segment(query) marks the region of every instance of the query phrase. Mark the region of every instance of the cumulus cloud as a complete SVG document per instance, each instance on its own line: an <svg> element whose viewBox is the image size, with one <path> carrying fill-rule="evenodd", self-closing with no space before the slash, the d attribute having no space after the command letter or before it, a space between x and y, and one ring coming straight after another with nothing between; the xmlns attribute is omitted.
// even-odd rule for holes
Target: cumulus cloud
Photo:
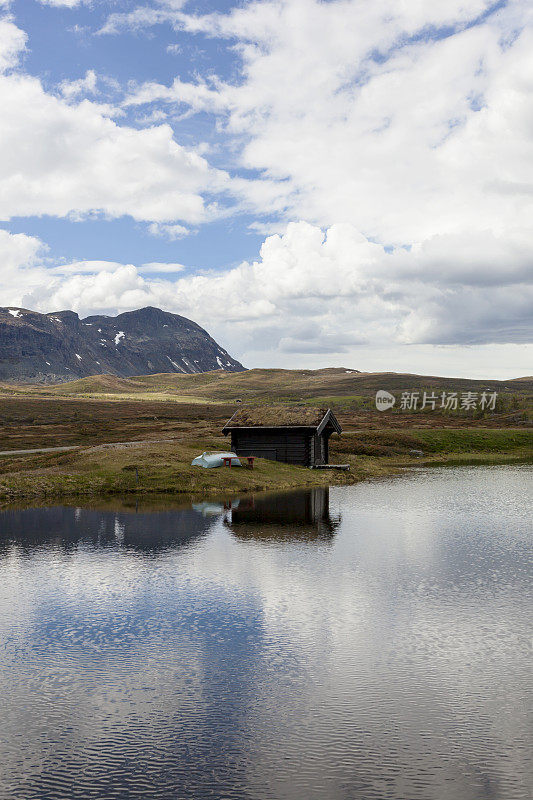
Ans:
<svg viewBox="0 0 533 800"><path fill-rule="evenodd" d="M22 305L22 300L25 294L34 290L41 294L51 279L47 270L42 264L47 250L46 245L37 238L23 234L13 234L0 228L0 305Z"/></svg>
<svg viewBox="0 0 533 800"><path fill-rule="evenodd" d="M90 261L58 266L39 273L41 282L29 292L19 289L20 304L45 310L52 308L71 308L82 313L97 311L113 313L147 305L158 305L190 316L206 326L231 327L237 340L249 339L251 327L256 337L253 346L293 353L344 353L363 343L383 346L396 343L423 344L470 344L531 341L531 313L533 294L529 282L531 271L510 275L508 282L485 280L483 259L477 264L466 259L456 265L458 281L434 266L452 246L444 239L427 253L400 249L389 252L347 224L333 226L326 231L302 222L290 224L283 235L271 235L262 245L259 259L222 272L195 273L172 279L168 277L185 269L181 264L152 262L140 266ZM23 238L30 261L36 262L37 243Z"/></svg>
<svg viewBox="0 0 533 800"><path fill-rule="evenodd" d="M23 282L18 296L41 309L68 307L84 312L122 310L153 303L190 316L217 333L229 325L237 354L251 362L251 352L324 357L361 352L358 348L428 347L433 345L504 346L531 341L533 169L533 53L532 10L526 0L514 0L497 11L488 0L438 0L432 3L379 0L368 5L352 0L265 0L206 15L187 14L179 1L111 15L100 33L115 33L167 22L182 34L218 38L238 60L234 80L207 73L189 81L178 75L167 86L153 81L131 86L120 108L149 127L141 130L116 123L116 109L81 97L97 88L93 72L61 86L62 96L47 94L37 79L13 73L0 78L0 99L7 124L0 129L0 147L13 158L0 169L0 218L27 214L131 216L148 222L147 233L176 241L222 211L215 199L226 191L238 198L238 207L255 216L249 227L267 234L257 259L220 272L177 275L179 265L136 265L95 261L56 267L29 291ZM226 160L233 175L212 168L202 147L186 148L177 143L170 124L152 124L177 115L208 114L216 124L218 164ZM0 31L6 69L13 67L26 37L8 20Z"/></svg>
<svg viewBox="0 0 533 800"><path fill-rule="evenodd" d="M119 265L112 269L86 273L82 272L70 275L63 279L58 279L39 289L25 295L23 305L41 308L71 309L84 314L90 309L108 310L115 309L123 310L148 305L153 294L146 282L139 274L137 268L132 265Z"/></svg>
<svg viewBox="0 0 533 800"><path fill-rule="evenodd" d="M170 86L148 83L137 88L126 100L126 105L163 102L189 106L191 110L215 113L224 118L227 134L242 138L241 164L277 182L284 195L277 205L287 219L300 218L324 226L350 221L369 236L386 243L410 244L437 234L466 227L502 230L509 224L528 224L533 204L531 168L533 153L529 110L533 102L533 37L530 4L517 0L494 16L488 1L395 4L387 0L370 4L284 0L252 3L225 14L194 16L172 11L168 18L182 29L237 41L243 68L235 84L210 76L191 84L176 78ZM265 210L253 181L240 186L253 208Z"/></svg>
<svg viewBox="0 0 533 800"><path fill-rule="evenodd" d="M137 219L171 224L178 220L195 224L211 217L217 208L215 202L206 203L205 197L225 192L229 179L226 173L211 168L206 160L193 149L188 149L176 142L172 128L166 124L149 127L143 130L117 124L110 116L117 114L115 108L84 99L76 103L78 94L96 91L96 75L90 69L82 79L63 83L60 87L63 97L46 92L38 78L18 73L0 75L0 104L2 108L2 123L0 127L0 150L10 155L0 164L0 219L7 220L14 216L44 215L82 217L88 214L101 213L111 217L129 215ZM17 57L25 46L26 36L8 19L0 20L0 64L6 69L15 65Z"/></svg>
<svg viewBox="0 0 533 800"><path fill-rule="evenodd" d="M118 125L105 115L105 109L86 100L74 106L46 93L38 79L14 74L0 78L0 101L3 111L3 124L0 128L0 148L11 155L0 166L0 218L5 220L15 216L50 214L56 216L79 215L101 212L112 217L131 215L134 219L167 222L178 220L197 223L207 218L210 212L202 193L223 191L227 178L225 174L211 169L205 159L175 142L171 126L163 125L140 130Z"/></svg>
<svg viewBox="0 0 533 800"><path fill-rule="evenodd" d="M251 212L275 214L286 221L305 220L311 225L289 226L285 235L266 238L259 262L241 266L221 276L201 277L180 289L183 299L189 284L211 309L211 291L227 298L226 312L236 321L244 313L271 322L316 317L316 341L290 330L276 342L282 351L329 351L342 329L352 341L438 343L529 342L533 241L530 222L533 211L533 37L531 5L519 0L497 8L488 0L400 4L387 0L366 4L350 1L323 3L312 0L274 0L238 6L225 13L193 14L160 5L158 10L175 29L224 40L239 55L241 68L233 83L211 74L190 82L178 76L168 85L149 82L136 87L125 100L125 107L161 104L215 115L239 156L239 164L262 177L234 183ZM113 32L132 26L134 19L129 15L113 16ZM257 231L279 223L268 219L251 223ZM239 288L249 303L232 305ZM144 8L145 25L156 24ZM349 345L338 342L338 352Z"/></svg>

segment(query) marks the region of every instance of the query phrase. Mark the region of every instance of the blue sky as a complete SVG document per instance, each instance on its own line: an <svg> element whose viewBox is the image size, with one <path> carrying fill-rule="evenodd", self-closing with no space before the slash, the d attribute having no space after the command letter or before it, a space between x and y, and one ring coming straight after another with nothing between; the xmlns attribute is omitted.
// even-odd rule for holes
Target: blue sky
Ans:
<svg viewBox="0 0 533 800"><path fill-rule="evenodd" d="M0 151L0 303L50 311L68 307L82 314L115 313L151 303L197 320L247 366L346 366L372 371L395 369L502 378L531 372L533 137L531 128L533 27L531 5L523 0L436 0L432 3L348 0L324 3L313 0L260 0L244 3L131 2L0 0Z"/></svg>
<svg viewBox="0 0 533 800"><path fill-rule="evenodd" d="M29 37L28 48L21 62L26 72L40 77L45 87L52 92L63 82L83 78L90 69L119 83L119 87L101 87L111 102L122 96L124 88L131 82L155 81L169 84L177 74L192 81L196 74L213 72L222 77L229 78L238 74L239 60L226 45L202 35L188 35L174 31L167 22L142 31L126 31L120 36L97 35L111 13L134 11L136 3L97 3L70 8L49 6L23 0L12 4L11 10L17 22ZM177 242L147 234L145 225L125 216L118 219L95 219L75 221L50 216L15 218L9 224L10 231L31 234L44 240L51 247L51 257L71 261L80 259L136 262L143 261L176 261L193 267L220 268L255 256L264 238L247 228L256 216L241 213L227 221L207 223L201 231ZM209 141L223 150L212 155L209 162L224 169L232 155L224 151L224 142L215 129L215 119L205 114L171 122L178 142L194 147L198 141ZM223 11L230 7L229 3L190 4L190 10ZM133 111L121 118L121 122L139 128L138 114ZM232 164L234 173L240 173L238 165ZM178 45L180 51L166 49Z"/></svg>

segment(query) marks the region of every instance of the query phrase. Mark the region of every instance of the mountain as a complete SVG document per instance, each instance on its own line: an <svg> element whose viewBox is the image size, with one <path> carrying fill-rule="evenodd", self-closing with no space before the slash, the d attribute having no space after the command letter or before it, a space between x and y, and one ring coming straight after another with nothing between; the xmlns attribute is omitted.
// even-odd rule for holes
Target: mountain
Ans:
<svg viewBox="0 0 533 800"><path fill-rule="evenodd" d="M60 382L97 374L108 373L123 377L145 374L168 373L199 373L220 369L230 372L244 371L244 367L234 359L201 327L189 319L151 307L121 314L115 317L105 316L93 316L81 319L72 310L43 314L20 308L0 308L0 380L42 383Z"/></svg>

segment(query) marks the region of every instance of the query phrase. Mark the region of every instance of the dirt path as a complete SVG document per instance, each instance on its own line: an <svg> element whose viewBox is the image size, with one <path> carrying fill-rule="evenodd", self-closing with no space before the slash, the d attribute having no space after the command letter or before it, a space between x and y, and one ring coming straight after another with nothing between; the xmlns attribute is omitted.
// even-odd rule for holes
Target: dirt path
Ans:
<svg viewBox="0 0 533 800"><path fill-rule="evenodd" d="M82 448L89 449L124 447L148 444L152 443L171 442L176 440L171 438L150 440L139 440L122 442L100 443L92 445L78 445L28 449L12 450L0 451L0 457L5 456L11 456L37 454L41 453L62 452L74 450Z"/></svg>
<svg viewBox="0 0 533 800"><path fill-rule="evenodd" d="M36 454L40 453L55 452L67 451L80 448L77 446L61 446L59 447L53 447L33 449L14 450L0 451L0 456L23 455Z"/></svg>

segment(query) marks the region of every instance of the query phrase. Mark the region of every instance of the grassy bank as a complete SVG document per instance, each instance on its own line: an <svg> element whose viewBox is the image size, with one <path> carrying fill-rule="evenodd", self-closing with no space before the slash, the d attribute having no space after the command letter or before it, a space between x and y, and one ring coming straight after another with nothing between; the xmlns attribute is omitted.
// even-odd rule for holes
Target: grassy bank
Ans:
<svg viewBox="0 0 533 800"><path fill-rule="evenodd" d="M45 498L78 495L96 495L138 493L209 494L227 491L231 493L327 485L342 480L343 474L312 470L257 458L253 471L246 468L231 468L205 469L191 466L190 461L206 447L177 442L148 442L130 445L95 446L65 453L49 453L5 458L0 461L0 501L25 497Z"/></svg>
<svg viewBox="0 0 533 800"><path fill-rule="evenodd" d="M414 464L477 463L533 460L533 432L529 430L477 429L349 431L331 441L331 462L350 463L350 472L314 470L258 459L254 469L224 468L207 470L189 465L192 458L203 450L225 448L228 442L218 435L195 438L180 437L170 441L149 441L135 444L95 445L68 452L5 457L0 459L0 502L4 503L23 498L42 500L80 496L169 493L174 495L240 493L264 490L279 490L351 483L387 475ZM412 450L422 451L422 455L412 454Z"/></svg>
<svg viewBox="0 0 533 800"><path fill-rule="evenodd" d="M495 428L469 427L455 428L423 428L411 427L406 429L396 430L346 430L340 439L333 443L334 451L339 454L347 454L377 456L391 456L407 454L413 449L420 450L428 457L458 454L473 455L480 454L497 456L512 453L533 454L533 428Z"/></svg>
<svg viewBox="0 0 533 800"><path fill-rule="evenodd" d="M237 374L220 372L190 375L162 375L123 379L112 376L96 376L53 387L0 387L0 451L76 445L75 451L0 457L0 503L25 498L45 503L48 499L82 496L151 495L166 493L180 496L274 490L347 483L389 474L409 465L520 460L533 459L533 429L528 427L533 384L531 377L504 383L402 375L357 373L351 370L334 369L313 371L257 370ZM293 400L332 406L344 430L342 437L331 437L330 462L350 464L350 472L318 471L257 459L255 469L203 469L190 466L191 459L203 451L227 449L229 443L220 432L237 407L236 400L272 403ZM428 385L436 390L489 389L509 395L502 408L482 417L470 414L449 415L436 411L380 413L374 406L374 389L386 386L394 390ZM518 391L516 403L510 401Z"/></svg>

